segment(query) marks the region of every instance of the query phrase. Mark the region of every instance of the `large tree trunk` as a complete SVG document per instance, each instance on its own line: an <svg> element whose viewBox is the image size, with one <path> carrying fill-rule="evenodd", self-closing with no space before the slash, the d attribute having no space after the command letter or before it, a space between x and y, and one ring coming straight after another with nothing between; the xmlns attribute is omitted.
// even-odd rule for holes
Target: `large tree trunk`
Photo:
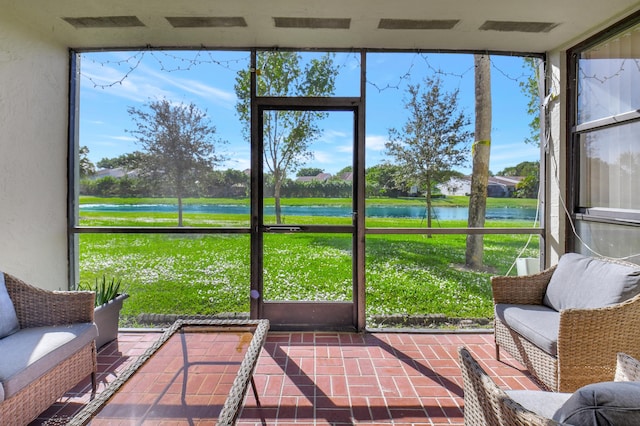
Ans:
<svg viewBox="0 0 640 426"><path fill-rule="evenodd" d="M275 212L276 224L280 224L282 223L281 218L281 189L282 183L280 178L276 178L275 184L274 187L274 192Z"/></svg>
<svg viewBox="0 0 640 426"><path fill-rule="evenodd" d="M473 169L472 173L469 206L468 227L484 227L485 221L487 189L488 185L492 116L491 96L490 59L489 55L483 55L475 54L474 58L475 68L475 141L472 149ZM471 234L467 236L466 255L466 266L476 269L483 267L483 235L475 235Z"/></svg>
<svg viewBox="0 0 640 426"><path fill-rule="evenodd" d="M183 207L182 196L180 195L178 195L178 226L181 227L183 226Z"/></svg>
<svg viewBox="0 0 640 426"><path fill-rule="evenodd" d="M432 227L432 198L431 185L430 181L428 181L426 193L427 215L427 227L430 228ZM427 238L431 238L432 236L433 235L429 234L428 233Z"/></svg>

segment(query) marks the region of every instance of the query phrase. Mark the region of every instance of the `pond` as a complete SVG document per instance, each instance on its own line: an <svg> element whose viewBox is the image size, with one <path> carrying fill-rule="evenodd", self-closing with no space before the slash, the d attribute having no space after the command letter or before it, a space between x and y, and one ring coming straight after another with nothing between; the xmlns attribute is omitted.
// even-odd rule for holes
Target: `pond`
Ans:
<svg viewBox="0 0 640 426"><path fill-rule="evenodd" d="M124 205L108 204L85 204L80 206L80 211L110 212L138 212L142 213L157 212L177 212L177 206L166 204L128 204ZM422 206L370 206L365 209L368 218L426 218L426 208ZM351 216L351 208L344 206L283 206L282 214L286 216L314 216L347 217ZM499 220L521 220L534 221L536 214L536 208L504 208L488 208L486 212L486 219ZM198 204L183 205L183 213L239 214L249 214L249 206L228 204L220 205ZM468 209L460 207L433 207L432 212L432 218L439 220L466 220L468 216ZM268 215L274 215L274 207L265 207L264 213Z"/></svg>

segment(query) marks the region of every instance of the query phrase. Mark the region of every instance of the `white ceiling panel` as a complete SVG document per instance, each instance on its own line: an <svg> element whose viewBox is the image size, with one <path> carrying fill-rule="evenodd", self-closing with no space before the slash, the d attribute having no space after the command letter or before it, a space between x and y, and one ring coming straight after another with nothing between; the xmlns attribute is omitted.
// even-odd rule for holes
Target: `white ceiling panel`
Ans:
<svg viewBox="0 0 640 426"><path fill-rule="evenodd" d="M640 2L627 0L539 0L534 2L519 0L260 0L0 0L3 15L12 17L14 22L37 30L42 36L71 48L182 47L242 48L250 47L374 49L471 50L541 52L563 46L604 23L640 10Z"/></svg>

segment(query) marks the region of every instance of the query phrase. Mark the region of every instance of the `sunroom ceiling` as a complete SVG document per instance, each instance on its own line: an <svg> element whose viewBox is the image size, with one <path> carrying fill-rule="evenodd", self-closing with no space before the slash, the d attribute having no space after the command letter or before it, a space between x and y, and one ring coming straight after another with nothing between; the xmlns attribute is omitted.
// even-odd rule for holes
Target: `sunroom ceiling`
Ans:
<svg viewBox="0 0 640 426"><path fill-rule="evenodd" d="M36 29L43 37L71 48L156 47L198 47L227 48L250 47L311 48L342 48L515 51L543 52L562 46L602 24L604 19L617 19L640 8L637 0L539 0L534 2L519 0L254 0L0 0L3 15L10 16L16 24Z"/></svg>

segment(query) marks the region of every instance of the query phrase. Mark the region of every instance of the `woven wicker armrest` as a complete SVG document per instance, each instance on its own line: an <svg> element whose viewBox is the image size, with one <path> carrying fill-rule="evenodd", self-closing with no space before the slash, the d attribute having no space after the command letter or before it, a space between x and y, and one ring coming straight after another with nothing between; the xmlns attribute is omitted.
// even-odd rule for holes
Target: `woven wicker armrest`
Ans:
<svg viewBox="0 0 640 426"><path fill-rule="evenodd" d="M463 382L464 392L464 423L470 425L502 425L499 400L507 396L505 392L497 386L491 378L473 357L465 346L458 348L459 359Z"/></svg>
<svg viewBox="0 0 640 426"><path fill-rule="evenodd" d="M14 305L21 328L28 328L42 326L68 324L93 321L95 293L87 291L52 291L32 286L13 276L5 273L5 282L7 290Z"/></svg>
<svg viewBox="0 0 640 426"><path fill-rule="evenodd" d="M617 353L617 360L616 371L614 381L640 381L640 361L630 356L625 353Z"/></svg>
<svg viewBox="0 0 640 426"><path fill-rule="evenodd" d="M551 419L545 418L525 408L511 398L506 397L500 399L503 419L501 425L506 426L552 426L561 425L561 424Z"/></svg>
<svg viewBox="0 0 640 426"><path fill-rule="evenodd" d="M622 303L595 309L568 309L560 312L560 320L558 342L558 364L559 376L563 382L559 387L560 391L572 391L589 383L600 381L610 381L614 379L616 368L617 352L623 352L635 355L640 354L640 339L637 332L637 325L640 321L640 294ZM571 378L571 382L564 382L564 377Z"/></svg>
<svg viewBox="0 0 640 426"><path fill-rule="evenodd" d="M559 423L541 416L523 407L509 397L507 393L498 387L465 347L459 347L458 351L464 389L464 425L516 426L559 425Z"/></svg>
<svg viewBox="0 0 640 426"><path fill-rule="evenodd" d="M542 304L543 298L552 275L556 268L556 265L539 273L525 276L495 276L491 278L494 304L502 303L515 304L530 304L537 305Z"/></svg>

